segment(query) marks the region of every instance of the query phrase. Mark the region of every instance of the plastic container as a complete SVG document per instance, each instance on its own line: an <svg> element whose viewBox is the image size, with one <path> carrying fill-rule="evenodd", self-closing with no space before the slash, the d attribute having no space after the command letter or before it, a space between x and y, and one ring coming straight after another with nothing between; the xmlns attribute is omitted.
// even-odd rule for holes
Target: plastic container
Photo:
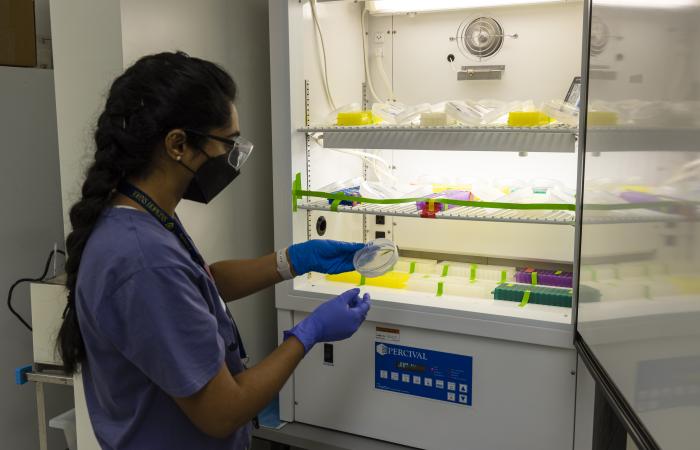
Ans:
<svg viewBox="0 0 700 450"><path fill-rule="evenodd" d="M588 282L584 285L580 285L599 292L601 300L606 302L651 299L651 291L648 283L641 283L613 281L604 281L602 282ZM583 299L589 299L588 295L578 295Z"/></svg>
<svg viewBox="0 0 700 450"><path fill-rule="evenodd" d="M415 273L422 274L436 274L437 262L436 260L408 258L400 257L394 266L394 270L411 274Z"/></svg>
<svg viewBox="0 0 700 450"><path fill-rule="evenodd" d="M572 290L552 287L527 285L525 284L505 283L497 286L494 291L494 299L516 302L520 302L545 305L570 308L572 301Z"/></svg>
<svg viewBox="0 0 700 450"><path fill-rule="evenodd" d="M398 248L392 240L383 239L377 239L369 243L363 248L357 251L353 258L353 264L356 270L362 275L368 278L372 278L380 276L390 271L399 259Z"/></svg>
<svg viewBox="0 0 700 450"><path fill-rule="evenodd" d="M351 272L347 272L338 274L333 274L325 275L325 280L333 282L347 283L355 285L360 285L362 277L356 270Z"/></svg>
<svg viewBox="0 0 700 450"><path fill-rule="evenodd" d="M445 113L450 118L465 125L472 126L480 126L483 122L484 115L490 111L486 108L481 108L463 101L450 101L445 104Z"/></svg>
<svg viewBox="0 0 700 450"><path fill-rule="evenodd" d="M431 111L431 105L427 103L422 103L417 105L407 106L397 102L392 103L375 103L372 107L372 112L375 117L379 117L387 123L397 125L410 123L424 113Z"/></svg>
<svg viewBox="0 0 700 450"><path fill-rule="evenodd" d="M420 115L420 127L430 127L451 126L456 124L456 121L450 117L444 112L425 112Z"/></svg>
<svg viewBox="0 0 700 450"><path fill-rule="evenodd" d="M573 284L573 274L569 272L546 270L540 270L532 268L525 268L517 271L515 275L515 280L519 283L550 286L571 288Z"/></svg>
<svg viewBox="0 0 700 450"><path fill-rule="evenodd" d="M338 282L352 284L357 286L361 285L381 287L395 289L405 289L408 281L411 275L407 273L397 272L391 271L383 275L373 278L364 278L364 281L362 275L356 271L341 274L325 275L325 280L333 282Z"/></svg>
<svg viewBox="0 0 700 450"><path fill-rule="evenodd" d="M543 105L543 112L558 122L573 126L577 126L579 122L579 109L567 103L560 100L553 100Z"/></svg>
<svg viewBox="0 0 700 450"><path fill-rule="evenodd" d="M444 295L464 297L471 298L488 299L492 298L492 293L498 284L496 283L486 281L482 282L478 281L472 282L465 278L445 277L443 280L443 291Z"/></svg>
<svg viewBox="0 0 700 450"><path fill-rule="evenodd" d="M326 116L324 120L324 124L337 124L337 117L339 113L350 112L357 112L362 110L360 103L351 103L343 105L330 113Z"/></svg>
<svg viewBox="0 0 700 450"><path fill-rule="evenodd" d="M463 278L468 281L470 277L470 272L474 264L464 263L459 263L448 261L443 261L438 263L436 267L436 273L444 277L453 278Z"/></svg>
<svg viewBox="0 0 700 450"><path fill-rule="evenodd" d="M513 111L509 113L508 121L508 125L512 127L532 127L548 125L552 122L552 118L541 111Z"/></svg>
<svg viewBox="0 0 700 450"><path fill-rule="evenodd" d="M75 410L71 409L49 420L49 425L51 428L63 430L69 450L77 450L77 440L76 425Z"/></svg>
<svg viewBox="0 0 700 450"><path fill-rule="evenodd" d="M438 284L440 281L439 277L428 275L417 274L413 274L408 280L406 286L408 290L419 292L423 292L428 293L433 295L437 295L438 291Z"/></svg>
<svg viewBox="0 0 700 450"><path fill-rule="evenodd" d="M617 266L605 264L606 265L581 265L580 278L582 282L586 282L611 281L619 278L619 270Z"/></svg>
<svg viewBox="0 0 700 450"><path fill-rule="evenodd" d="M438 199L438 198L458 200L469 201L474 199L470 191L460 191L452 190L438 193L427 196L426 198L433 198ZM417 209L423 211L438 212L457 207L457 205L453 205L442 203L438 203L429 200L427 201L420 201L416 202Z"/></svg>
<svg viewBox="0 0 700 450"><path fill-rule="evenodd" d="M365 285L369 286L373 286L389 288L396 289L405 289L408 281L410 277L410 274L399 272L392 271L383 275L373 278L366 278Z"/></svg>
<svg viewBox="0 0 700 450"><path fill-rule="evenodd" d="M478 265L476 269L476 280L483 281L490 281L498 283L501 283L514 280L516 271L515 267L493 266Z"/></svg>
<svg viewBox="0 0 700 450"><path fill-rule="evenodd" d="M446 277L458 277L463 278L468 281L487 281L497 283L501 283L514 280L516 269L512 267L482 265L476 264L454 263L448 261L444 261L437 265L436 273Z"/></svg>
<svg viewBox="0 0 700 450"><path fill-rule="evenodd" d="M617 125L619 121L619 117L617 112L609 111L589 111L587 118L587 126L613 126Z"/></svg>
<svg viewBox="0 0 700 450"><path fill-rule="evenodd" d="M337 120L336 124L339 126L360 126L373 125L381 123L381 118L374 116L372 111L357 111L353 112L341 112L337 114Z"/></svg>

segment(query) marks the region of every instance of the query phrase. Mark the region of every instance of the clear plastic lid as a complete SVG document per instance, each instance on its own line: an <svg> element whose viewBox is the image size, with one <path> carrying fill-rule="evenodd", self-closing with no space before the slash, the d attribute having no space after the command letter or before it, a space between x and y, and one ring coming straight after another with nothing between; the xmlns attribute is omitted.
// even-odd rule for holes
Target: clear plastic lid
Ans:
<svg viewBox="0 0 700 450"><path fill-rule="evenodd" d="M365 277L372 278L380 276L391 270L398 260L398 248L393 241L386 239L376 239L355 253L353 260L353 264L356 270Z"/></svg>

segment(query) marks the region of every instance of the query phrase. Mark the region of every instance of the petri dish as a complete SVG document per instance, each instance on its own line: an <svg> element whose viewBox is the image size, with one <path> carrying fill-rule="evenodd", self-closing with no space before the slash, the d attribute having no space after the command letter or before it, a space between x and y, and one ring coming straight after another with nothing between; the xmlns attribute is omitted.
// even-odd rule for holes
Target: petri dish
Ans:
<svg viewBox="0 0 700 450"><path fill-rule="evenodd" d="M380 276L390 271L396 263L399 257L398 248L393 241L382 238L370 242L363 248L357 251L353 258L353 264L356 270L365 277L372 278Z"/></svg>

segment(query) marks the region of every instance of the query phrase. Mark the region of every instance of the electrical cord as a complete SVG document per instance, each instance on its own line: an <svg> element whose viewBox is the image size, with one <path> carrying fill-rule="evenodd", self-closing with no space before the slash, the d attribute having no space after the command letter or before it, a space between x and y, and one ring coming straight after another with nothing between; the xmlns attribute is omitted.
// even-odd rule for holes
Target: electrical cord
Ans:
<svg viewBox="0 0 700 450"><path fill-rule="evenodd" d="M360 13L361 25L362 36L363 52L363 60L365 72L365 76L366 84L369 90L370 94L376 102L382 103L383 101L377 94L374 88L373 83L371 77L368 56L368 50L367 48L369 45L367 41L367 34L365 22L365 18L367 11L365 8L362 8Z"/></svg>
<svg viewBox="0 0 700 450"><path fill-rule="evenodd" d="M324 74L322 79L327 100L332 110L336 110L337 109L331 93L328 77L327 60L325 46L323 35L317 15L316 4L316 0L310 0L310 3L313 21L318 34L321 47L322 65Z"/></svg>
<svg viewBox="0 0 700 450"><path fill-rule="evenodd" d="M30 331L32 331L32 327L14 308L12 305L13 290L20 284L26 282L38 282L45 281L50 265L56 254L66 255L63 250L54 249L50 252L44 268L44 270L41 276L37 278L23 278L18 280L13 283L8 292L7 305L10 312Z"/></svg>

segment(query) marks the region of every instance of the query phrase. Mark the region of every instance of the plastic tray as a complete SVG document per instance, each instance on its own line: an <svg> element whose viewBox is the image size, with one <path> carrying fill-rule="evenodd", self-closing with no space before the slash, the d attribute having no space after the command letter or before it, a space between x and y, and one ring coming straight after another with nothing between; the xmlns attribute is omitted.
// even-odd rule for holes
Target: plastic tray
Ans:
<svg viewBox="0 0 700 450"><path fill-rule="evenodd" d="M539 270L531 268L526 268L518 271L515 275L515 280L519 283L550 286L570 288L573 286L573 274L569 272L545 270Z"/></svg>

